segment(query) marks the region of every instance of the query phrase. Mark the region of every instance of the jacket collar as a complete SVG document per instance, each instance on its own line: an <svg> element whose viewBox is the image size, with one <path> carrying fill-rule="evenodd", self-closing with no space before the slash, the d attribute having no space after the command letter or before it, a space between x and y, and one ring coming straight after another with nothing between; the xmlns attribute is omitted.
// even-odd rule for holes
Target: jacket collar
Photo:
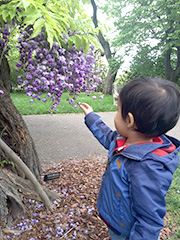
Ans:
<svg viewBox="0 0 180 240"><path fill-rule="evenodd" d="M161 155L163 150L164 151L168 152L168 154L172 152L177 149L178 150L180 150L180 142L176 139L165 135L161 135L159 138L161 139L161 141L151 142L139 144L134 144L129 146L125 148L123 148L123 150L120 154L130 159L141 161L144 159L144 156L150 153L155 153L156 150L161 149ZM119 135L118 137L120 137ZM167 155L166 153L165 155ZM175 147L172 147L173 146Z"/></svg>

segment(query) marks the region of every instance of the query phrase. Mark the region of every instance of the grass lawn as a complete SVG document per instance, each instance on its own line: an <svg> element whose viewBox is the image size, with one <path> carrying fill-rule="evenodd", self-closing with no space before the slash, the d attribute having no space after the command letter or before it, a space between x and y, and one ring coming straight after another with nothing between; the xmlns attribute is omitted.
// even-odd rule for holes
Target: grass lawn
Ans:
<svg viewBox="0 0 180 240"><path fill-rule="evenodd" d="M11 93L11 97L14 104L18 110L22 115L45 114L48 114L52 105L52 102L50 98L46 103L45 103L36 99L34 103L29 102L30 98L24 93ZM113 104L113 97L109 95L105 95L102 100L98 98L103 94L97 93L91 94L89 97L85 94L81 93L77 101L78 102L85 102L92 106L95 112L97 112L116 111L117 107ZM72 107L66 99L69 97L68 93L64 93L62 97L62 100L56 111L53 111L53 113L58 113L56 114L63 113L61 114L68 113L82 113L81 109L78 107L76 108ZM92 99L92 96L96 96L96 100ZM44 94L42 98L46 96L46 94Z"/></svg>
<svg viewBox="0 0 180 240"><path fill-rule="evenodd" d="M175 229L175 232L173 237L168 238L168 240L179 240L180 238L180 164L173 177L173 179L172 184L170 188L166 197L166 202L167 212L170 216L170 218L168 222L167 223L168 227Z"/></svg>

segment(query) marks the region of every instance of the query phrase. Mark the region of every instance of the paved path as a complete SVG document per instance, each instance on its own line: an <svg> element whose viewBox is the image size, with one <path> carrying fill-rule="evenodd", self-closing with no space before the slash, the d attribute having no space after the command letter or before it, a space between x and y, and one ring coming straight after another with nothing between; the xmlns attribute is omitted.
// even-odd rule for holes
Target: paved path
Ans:
<svg viewBox="0 0 180 240"><path fill-rule="evenodd" d="M41 160L46 164L57 163L62 160L67 160L75 158L84 159L90 156L103 156L107 154L107 150L102 147L87 128L84 123L84 114L57 114L53 115L35 115L23 116L24 119L34 140L36 147L38 153ZM102 118L107 125L113 130L114 128L114 120L115 112L108 112L104 113L98 113ZM180 139L180 120L176 127L170 131L171 135Z"/></svg>

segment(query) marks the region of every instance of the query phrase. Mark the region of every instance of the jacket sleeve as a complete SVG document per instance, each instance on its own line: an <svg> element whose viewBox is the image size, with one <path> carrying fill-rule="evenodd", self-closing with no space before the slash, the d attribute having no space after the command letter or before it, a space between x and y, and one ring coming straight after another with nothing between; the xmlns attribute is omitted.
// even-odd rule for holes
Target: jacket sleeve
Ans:
<svg viewBox="0 0 180 240"><path fill-rule="evenodd" d="M148 240L150 239L157 240L160 233L160 231L163 227L163 218L165 215L166 210L165 201L165 196L167 192L171 182L172 178L172 174L168 170L164 168L162 164L151 160L148 161L138 162L134 161L131 172L130 177L130 193L132 204L132 211L136 221L135 222L131 230L130 236L129 240Z"/></svg>
<svg viewBox="0 0 180 240"><path fill-rule="evenodd" d="M109 149L110 144L117 133L116 131L112 131L102 120L99 115L94 113L93 111L85 116L85 123L89 129L100 143L107 149Z"/></svg>

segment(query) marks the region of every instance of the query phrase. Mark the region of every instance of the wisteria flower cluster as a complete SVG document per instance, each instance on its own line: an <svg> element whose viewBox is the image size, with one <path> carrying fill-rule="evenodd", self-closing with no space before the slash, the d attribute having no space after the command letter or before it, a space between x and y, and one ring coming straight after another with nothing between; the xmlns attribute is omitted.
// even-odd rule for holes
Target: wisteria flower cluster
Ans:
<svg viewBox="0 0 180 240"><path fill-rule="evenodd" d="M8 45L10 32L10 26L7 24L6 23L3 29L0 23L0 51L5 55L7 55L10 49L10 46Z"/></svg>
<svg viewBox="0 0 180 240"><path fill-rule="evenodd" d="M96 75L103 70L94 70L95 64L95 59L94 54L95 48L91 45L86 56L82 48L79 52L74 44L71 49L68 43L68 39L71 34L70 30L64 38L66 43L66 48L60 47L58 42L54 42L51 50L48 42L46 40L44 32L40 32L38 36L32 39L29 39L31 31L22 31L22 37L18 38L19 43L18 47L21 55L20 62L16 62L17 72L19 68L23 69L24 75L22 76L18 76L19 84L23 85L25 91L31 98L30 102L34 102L34 99L42 100L43 102L47 102L47 98L51 98L53 102L51 109L55 110L60 103L63 92L68 90L71 96L67 100L72 106L77 98L80 92L84 91L85 93L89 94L89 92L95 90L101 81L101 79ZM42 98L41 95L43 92L47 92L46 98Z"/></svg>
<svg viewBox="0 0 180 240"><path fill-rule="evenodd" d="M10 27L7 23L4 27L3 29L0 23L0 51L3 55L7 55L10 49L10 46L8 45L9 41L9 38L8 38L10 34ZM0 95L2 95L4 93L3 90L0 89Z"/></svg>

